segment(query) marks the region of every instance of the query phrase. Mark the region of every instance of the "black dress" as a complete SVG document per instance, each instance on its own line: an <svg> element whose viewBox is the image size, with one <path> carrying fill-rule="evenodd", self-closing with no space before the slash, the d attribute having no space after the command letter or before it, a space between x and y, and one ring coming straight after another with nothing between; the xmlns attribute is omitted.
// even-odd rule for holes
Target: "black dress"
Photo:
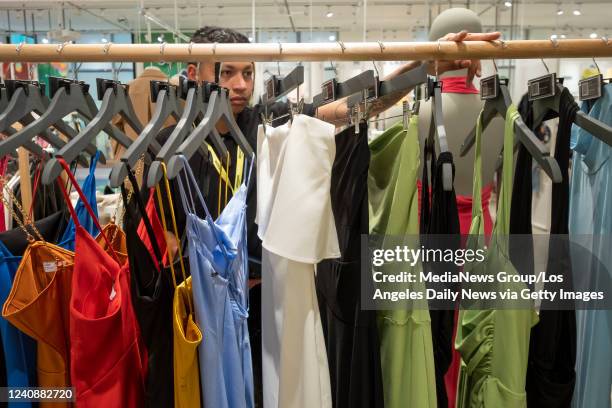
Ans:
<svg viewBox="0 0 612 408"><path fill-rule="evenodd" d="M549 408L570 408L575 384L576 336L576 323L574 310L547 310L546 301L542 301L538 322L531 331L526 387L528 407ZM568 234L569 202L569 176L568 172L570 153L569 145L572 123L578 107L569 91L565 88L561 96L558 131L555 146L555 157L562 171L562 182L552 185L551 234ZM532 200L531 183L531 167L532 159L526 149L521 145L516 167L516 175L523 174L523 177L515 176L511 217L511 234L531 234L531 204ZM571 290L571 261L566 241L552 239L549 244L547 271L564 272L564 290ZM524 96L518 109L522 116L527 119L526 124L534 129L541 124L532 122L531 103ZM558 290L557 284L547 283L546 289Z"/></svg>
<svg viewBox="0 0 612 408"><path fill-rule="evenodd" d="M332 169L331 190L332 207L342 256L340 259L324 260L317 265L316 288L329 363L333 403L335 408L375 408L384 406L379 338L376 322L376 312L372 310L362 310L360 301L361 247L361 235L369 232L367 181L370 156L367 138L367 126L362 123L356 136L353 126L336 135L336 154Z"/></svg>
<svg viewBox="0 0 612 408"><path fill-rule="evenodd" d="M124 229L126 236L128 255L128 260L130 267L130 286L133 307L139 324L141 335L147 350L148 364L145 386L145 407L154 407L165 408L174 406L173 348L172 302L174 292L174 288L170 271L163 268L161 252L150 221L147 215L143 201L140 194L133 194L133 201L128 204L125 189L122 185L122 191L126 213L124 220ZM157 259L153 259L150 252L137 234L138 222L143 219L152 246ZM130 179L132 185L137 186L136 179Z"/></svg>
<svg viewBox="0 0 612 408"><path fill-rule="evenodd" d="M461 241L459 217L454 187L451 191L444 191L442 169L444 164L451 164L454 178L454 167L452 153L443 151L437 159L433 143L427 139L424 148L425 162L423 166L421 197L420 232L422 236L421 242L426 248L453 249L460 249ZM435 368L437 404L441 408L445 408L449 405L444 378L452 360L455 309L443 310L429 310L430 315ZM458 272L455 264L439 264L423 265L438 274L445 271ZM443 287L435 287L435 284L428 284L428 288L442 291ZM432 177L431 200L429 190L429 177ZM431 167L431 175L428 174L427 161L428 159Z"/></svg>

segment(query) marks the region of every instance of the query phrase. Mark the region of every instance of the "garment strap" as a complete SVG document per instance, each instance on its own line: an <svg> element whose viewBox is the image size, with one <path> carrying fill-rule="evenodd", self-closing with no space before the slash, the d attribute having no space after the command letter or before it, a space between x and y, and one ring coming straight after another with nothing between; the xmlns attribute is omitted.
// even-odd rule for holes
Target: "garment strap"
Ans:
<svg viewBox="0 0 612 408"><path fill-rule="evenodd" d="M184 206L186 210L189 208L189 203L187 199L185 189L182 184L184 184L188 190L193 209L192 214L196 216L195 205L193 201L190 184L193 185L199 199L201 205L204 209L206 214L206 221L210 226L216 241L223 253L224 257L228 260L231 260L225 246L219 237L212 217L201 193L198 187L197 182L188 161L184 155L178 155L179 159L183 162L184 166L183 167L187 174L187 180L183 181L181 171L177 178L179 182L179 189Z"/></svg>
<svg viewBox="0 0 612 408"><path fill-rule="evenodd" d="M475 147L474 169L473 178L472 209L472 220L480 218L478 235L484 236L484 227L482 203L482 126L483 128L482 121L483 110L481 110L477 120L476 128ZM475 231L470 231L470 233L475 233Z"/></svg>
<svg viewBox="0 0 612 408"><path fill-rule="evenodd" d="M512 103L508 108L505 120L503 157L502 180L499 197L500 197L495 225L495 232L499 235L508 235L510 231L510 215L512 191L513 183L512 184L513 174L513 154L514 124L519 115L516 107Z"/></svg>
<svg viewBox="0 0 612 408"><path fill-rule="evenodd" d="M171 193L169 181L167 177L167 169L165 164L163 161L161 164L164 181L164 184L173 226L173 231L178 240L179 237L177 224L174 210L174 206ZM163 207L163 202L160 189L158 184L156 190L161 214L161 218L164 230L167 231L167 224ZM179 241L178 248L180 265L183 282L187 282L187 277L181 243ZM176 280L176 276L174 268L174 255L167 247L167 252L174 285L176 289L177 284ZM192 314L192 305L191 294L188 292L188 313Z"/></svg>
<svg viewBox="0 0 612 408"><path fill-rule="evenodd" d="M148 235L159 266L159 271L163 270L163 257L156 237L151 223L146 211L146 207L139 192L139 188L137 180L130 166L126 163L128 178L132 186L134 194L132 194L136 202Z"/></svg>
<svg viewBox="0 0 612 408"><path fill-rule="evenodd" d="M92 219L100 234L102 236L110 250L111 254L115 261L119 264L119 259L112 245L99 223L99 221L85 196L78 184L66 161L62 157L57 157L58 161L66 172L71 182ZM57 181L58 185L59 185L76 227L81 226L75 211L74 207L73 207L68 193L62 182L62 178L58 176Z"/></svg>
<svg viewBox="0 0 612 408"><path fill-rule="evenodd" d="M15 196L14 192L8 186L8 182L4 176L0 176L0 181L2 185L3 189L6 189L14 203L22 214L23 220L17 216L14 210L12 205L7 201L2 191L0 191L0 197L6 208L17 222L22 229L24 231L29 242L34 242L35 240L26 226L29 226L34 232L38 240L45 242L44 238L36 227L31 218L24 210L18 200Z"/></svg>
<svg viewBox="0 0 612 408"><path fill-rule="evenodd" d="M246 183L247 189L247 195L250 190L252 186L252 176L254 165L256 161L256 156L254 152L251 157L249 168L247 175Z"/></svg>

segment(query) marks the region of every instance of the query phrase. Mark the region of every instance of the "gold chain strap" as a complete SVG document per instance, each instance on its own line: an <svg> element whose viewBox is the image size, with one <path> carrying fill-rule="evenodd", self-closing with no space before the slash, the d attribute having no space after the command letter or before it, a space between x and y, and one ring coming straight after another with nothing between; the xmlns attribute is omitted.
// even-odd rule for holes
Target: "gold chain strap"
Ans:
<svg viewBox="0 0 612 408"><path fill-rule="evenodd" d="M12 190L8 188L8 184L7 180L5 176L0 176L0 183L2 186L2 190L6 190L9 194L13 202L17 207L22 214L23 220L18 217L13 208L5 198L4 194L0 194L1 199L5 206L19 225L24 231L27 236L28 241L32 242L36 240L34 238L30 233L26 227L26 225L30 227L35 233L39 241L45 242L45 241L41 234L32 221L31 217L24 211L19 201L15 196Z"/></svg>

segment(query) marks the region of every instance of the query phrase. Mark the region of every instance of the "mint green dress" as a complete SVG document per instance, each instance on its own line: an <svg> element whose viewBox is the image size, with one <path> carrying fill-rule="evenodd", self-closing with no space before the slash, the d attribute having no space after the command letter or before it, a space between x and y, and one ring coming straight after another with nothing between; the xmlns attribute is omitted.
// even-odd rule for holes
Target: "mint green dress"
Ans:
<svg viewBox="0 0 612 408"><path fill-rule="evenodd" d="M525 382L526 378L531 327L537 322L537 314L532 310L460 310L455 345L461 356L461 363L456 408L526 408ZM500 271L505 271L509 274L518 274L508 257L508 241L512 187L514 122L518 116L515 106L511 106L508 110L505 123L502 180L496 221L484 262L480 263L466 264L465 270L473 274L495 274ZM481 154L482 124L480 115L477 124L473 190L472 221L467 247L474 249L483 248L484 226L482 207L480 202L482 183L482 159ZM496 283L498 292L509 288L518 291L526 286L521 283Z"/></svg>
<svg viewBox="0 0 612 408"><path fill-rule="evenodd" d="M417 177L420 158L417 117L411 117L408 128L404 130L401 123L394 125L370 143L371 157L368 178L370 233L382 235L407 235L418 236L419 230ZM378 324L380 336L384 399L386 408L437 408L435 374L430 317L425 303L417 309L378 311ZM383 269L383 273L393 273L392 269ZM418 263L413 270L420 269ZM402 270L409 272L403 264Z"/></svg>

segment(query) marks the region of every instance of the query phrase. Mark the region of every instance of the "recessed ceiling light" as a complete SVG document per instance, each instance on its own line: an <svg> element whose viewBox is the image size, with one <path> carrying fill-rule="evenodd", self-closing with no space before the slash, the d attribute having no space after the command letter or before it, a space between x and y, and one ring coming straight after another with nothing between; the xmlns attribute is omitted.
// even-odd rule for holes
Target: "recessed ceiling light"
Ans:
<svg viewBox="0 0 612 408"><path fill-rule="evenodd" d="M553 40L558 38L558 35L557 34L553 34L549 37L552 39L553 39Z"/></svg>
<svg viewBox="0 0 612 408"><path fill-rule="evenodd" d="M565 39L568 37L564 34L561 34L560 37L561 39Z"/></svg>
<svg viewBox="0 0 612 408"><path fill-rule="evenodd" d="M508 1L507 1L503 4L508 8L512 7L512 2Z"/></svg>
<svg viewBox="0 0 612 408"><path fill-rule="evenodd" d="M109 41L105 38L102 38L101 41L102 43L106 43Z"/></svg>
<svg viewBox="0 0 612 408"><path fill-rule="evenodd" d="M252 42L253 41L253 37L248 36L250 37L248 37L249 42Z"/></svg>
<svg viewBox="0 0 612 408"><path fill-rule="evenodd" d="M335 35L331 35L328 37L329 41L334 41L336 40L336 36Z"/></svg>
<svg viewBox="0 0 612 408"><path fill-rule="evenodd" d="M580 8L577 7L577 8L572 11L574 12L572 12L574 16L581 16L582 13L581 12Z"/></svg>
<svg viewBox="0 0 612 408"><path fill-rule="evenodd" d="M588 36L592 39L596 39L598 36L599 35L595 32L592 33Z"/></svg>
<svg viewBox="0 0 612 408"><path fill-rule="evenodd" d="M43 38L42 41L42 43L47 44L49 43L49 40L47 38Z"/></svg>
<svg viewBox="0 0 612 408"><path fill-rule="evenodd" d="M559 15L559 16L564 14L564 11L562 9L558 9L557 11L557 15Z"/></svg>
<svg viewBox="0 0 612 408"><path fill-rule="evenodd" d="M332 7L328 6L326 16L328 18L330 18L334 16L334 14L331 10L331 8Z"/></svg>

